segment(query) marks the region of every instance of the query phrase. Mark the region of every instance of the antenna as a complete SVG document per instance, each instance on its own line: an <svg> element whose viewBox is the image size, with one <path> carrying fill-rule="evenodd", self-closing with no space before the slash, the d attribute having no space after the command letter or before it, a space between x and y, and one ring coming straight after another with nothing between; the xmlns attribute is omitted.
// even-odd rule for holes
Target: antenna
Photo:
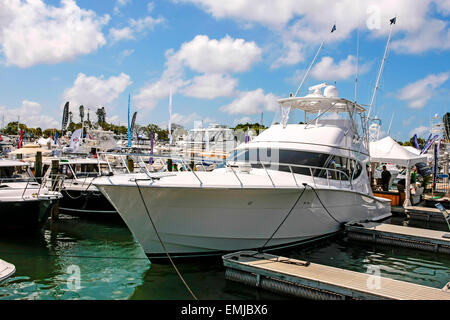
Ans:
<svg viewBox="0 0 450 320"><path fill-rule="evenodd" d="M367 117L367 122L369 121L371 113L376 96L377 90L378 90L380 81L384 67L391 39L393 27L394 24L396 24L396 17L395 17L390 20L390 30L388 40L386 46L384 55L379 72L376 84L374 90L374 91L370 105L369 111Z"/></svg>
<svg viewBox="0 0 450 320"><path fill-rule="evenodd" d="M359 47L360 33L359 28L358 26L357 35L357 48L356 65L356 70L355 87L355 104L357 101L357 94L358 86L359 68Z"/></svg>
<svg viewBox="0 0 450 320"><path fill-rule="evenodd" d="M294 96L294 98L297 97L300 91L314 64L318 56L324 45L325 41L326 40L323 40L313 60L303 79ZM331 31L332 34L335 30L336 32L336 25L334 25Z"/></svg>

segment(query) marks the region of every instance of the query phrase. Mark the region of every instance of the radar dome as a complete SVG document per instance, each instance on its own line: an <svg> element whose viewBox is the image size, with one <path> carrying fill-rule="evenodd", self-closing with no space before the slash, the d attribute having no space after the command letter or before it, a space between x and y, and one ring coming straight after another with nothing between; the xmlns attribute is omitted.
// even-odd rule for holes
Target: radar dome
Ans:
<svg viewBox="0 0 450 320"><path fill-rule="evenodd" d="M334 98L338 98L338 91L336 87L334 86L327 86L324 91L324 95L325 97Z"/></svg>

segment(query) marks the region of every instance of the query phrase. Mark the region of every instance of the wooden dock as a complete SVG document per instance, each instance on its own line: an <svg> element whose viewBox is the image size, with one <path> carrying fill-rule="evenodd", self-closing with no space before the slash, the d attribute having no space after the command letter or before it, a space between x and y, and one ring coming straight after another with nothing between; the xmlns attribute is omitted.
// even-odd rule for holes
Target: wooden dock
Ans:
<svg viewBox="0 0 450 320"><path fill-rule="evenodd" d="M418 220L431 222L435 222L446 223L445 219L443 215L437 208L433 208L418 206L407 206L409 207L405 207L405 212L408 217L413 220Z"/></svg>
<svg viewBox="0 0 450 320"><path fill-rule="evenodd" d="M447 254L450 254L450 231L446 232L417 228L408 227L388 224L368 223L351 223L346 225L347 237L352 240L377 243L379 244L399 246L408 248L428 251Z"/></svg>
<svg viewBox="0 0 450 320"><path fill-rule="evenodd" d="M450 300L450 292L446 292L448 284L442 289L438 289L368 274L360 273L283 257L251 251L243 251L223 256L223 262L226 269L226 275L227 279L274 292L310 299L325 300L365 299L374 300Z"/></svg>

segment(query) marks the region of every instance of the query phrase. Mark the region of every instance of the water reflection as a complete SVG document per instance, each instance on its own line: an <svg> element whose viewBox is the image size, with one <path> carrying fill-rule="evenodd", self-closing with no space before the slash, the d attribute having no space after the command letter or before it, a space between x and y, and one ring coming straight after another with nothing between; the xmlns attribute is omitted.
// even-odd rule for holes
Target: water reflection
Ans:
<svg viewBox="0 0 450 320"><path fill-rule="evenodd" d="M14 264L17 270L13 277L0 284L0 299L118 299L155 300L192 299L171 265L150 264L142 249L125 226L117 223L94 222L62 215L60 221L50 221L43 233L31 235L0 235L0 258ZM366 272L371 265L379 266L382 276L438 288L442 288L450 279L450 257L445 255L400 248L366 244L347 240L340 235L319 242L282 251L277 253L285 256L358 272ZM186 262L177 262L177 266L192 290L201 299L218 299L249 300L268 299L273 300L290 298L259 290L226 280L222 262L219 258ZM80 279L79 290L70 290L68 282L74 274L69 272L73 266L79 267ZM445 230L445 225L410 221L409 226ZM404 219L394 218L389 222L395 224L405 224Z"/></svg>

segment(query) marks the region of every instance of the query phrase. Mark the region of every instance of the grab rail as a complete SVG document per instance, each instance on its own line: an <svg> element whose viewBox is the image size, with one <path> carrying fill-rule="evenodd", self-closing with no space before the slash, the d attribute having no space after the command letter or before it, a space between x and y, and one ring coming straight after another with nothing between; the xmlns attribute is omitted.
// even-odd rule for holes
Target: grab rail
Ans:
<svg viewBox="0 0 450 320"><path fill-rule="evenodd" d="M244 183L239 177L234 169L236 166L249 165L257 165L261 166L268 177L273 187L277 187L272 177L269 172L272 166L283 167L287 167L292 175L294 182L297 187L300 187L297 180L296 175L302 175L309 176L312 178L314 186L317 187L317 183L316 179L326 179L328 187L332 187L332 181L339 181L339 187L343 187L343 183L347 182L349 187L353 190L353 185L352 180L348 174L342 170L330 168L307 165L292 164L279 162L249 161L243 161L220 159L210 159L191 157L189 161L198 161L206 172L203 161L207 160L213 164L222 164L226 167L230 168L239 183L240 187L244 189ZM103 155L112 155L122 157L130 156L138 158L139 167L150 177L151 177L148 167L142 168L140 163L144 164L142 157L150 156L154 159L170 159L179 161L187 171L191 171L195 177L199 182L202 188L205 184L195 170L188 165L186 165L186 158L184 157L161 155L137 153L117 154L119 153L103 153ZM309 171L309 175L295 172L295 168L307 169ZM318 176L318 173L324 173L326 177ZM335 179L332 178L334 175Z"/></svg>

